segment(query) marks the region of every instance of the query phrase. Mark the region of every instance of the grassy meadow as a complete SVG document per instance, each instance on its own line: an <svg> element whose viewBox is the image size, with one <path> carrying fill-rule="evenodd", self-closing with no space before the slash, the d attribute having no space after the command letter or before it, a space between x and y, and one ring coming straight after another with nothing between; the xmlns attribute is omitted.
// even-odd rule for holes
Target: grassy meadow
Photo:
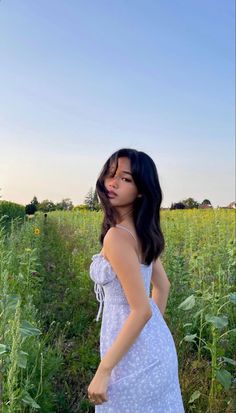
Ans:
<svg viewBox="0 0 236 413"><path fill-rule="evenodd" d="M102 218L102 212L77 211L65 212L54 211L46 215L37 212L31 219L27 216L13 219L10 225L4 225L4 219L0 221L0 411L4 413L29 412L56 413L93 413L94 407L87 398L87 388L99 364L99 340L100 322L95 321L98 305L93 289L93 283L89 276L89 267L92 255L102 250L98 240ZM164 317L174 338L178 354L180 382L186 413L232 413L236 411L235 393L236 381L234 351L236 342L235 313L236 295L235 279L236 273L235 225L235 210L225 209L201 210L183 210L161 211L161 223L166 242L166 246L161 259L171 283L171 288Z"/></svg>

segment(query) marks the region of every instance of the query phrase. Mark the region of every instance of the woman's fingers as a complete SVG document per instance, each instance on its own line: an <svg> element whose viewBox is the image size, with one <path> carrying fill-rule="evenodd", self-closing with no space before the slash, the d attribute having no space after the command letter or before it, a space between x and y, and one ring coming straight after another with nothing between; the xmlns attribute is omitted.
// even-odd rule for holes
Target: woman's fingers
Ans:
<svg viewBox="0 0 236 413"><path fill-rule="evenodd" d="M98 395L97 393L95 397L95 395L90 395L88 396L90 401L94 403L95 404L101 404L109 400L107 399L106 395Z"/></svg>

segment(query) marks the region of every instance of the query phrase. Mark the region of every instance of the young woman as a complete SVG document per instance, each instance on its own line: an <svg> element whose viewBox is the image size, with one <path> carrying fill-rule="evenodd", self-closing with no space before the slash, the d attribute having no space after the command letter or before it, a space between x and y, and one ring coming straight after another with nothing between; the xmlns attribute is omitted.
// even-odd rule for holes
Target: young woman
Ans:
<svg viewBox="0 0 236 413"><path fill-rule="evenodd" d="M96 184L96 188L104 213L100 242L102 246L101 252L93 255L90 267L90 276L94 283L94 290L100 306L96 320L98 321L103 307L100 337L100 348L101 362L87 390L90 401L95 403L95 413L184 413L183 404L178 375L178 362L175 344L171 333L163 317L170 287L170 283L160 260L160 255L164 248L164 239L160 226L160 206L163 199L155 163L146 153L132 149L123 148L113 153L104 165ZM152 282L152 297L149 296Z"/></svg>

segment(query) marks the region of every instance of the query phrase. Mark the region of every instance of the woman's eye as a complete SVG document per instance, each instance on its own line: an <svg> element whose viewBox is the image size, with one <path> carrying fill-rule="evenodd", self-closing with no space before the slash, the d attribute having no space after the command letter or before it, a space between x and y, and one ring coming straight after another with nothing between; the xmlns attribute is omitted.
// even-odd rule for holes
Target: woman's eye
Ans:
<svg viewBox="0 0 236 413"><path fill-rule="evenodd" d="M114 173L110 173L109 175L108 173L108 178L112 178L116 175ZM127 182L131 182L131 180L127 178L124 177L120 178L123 179L127 181Z"/></svg>

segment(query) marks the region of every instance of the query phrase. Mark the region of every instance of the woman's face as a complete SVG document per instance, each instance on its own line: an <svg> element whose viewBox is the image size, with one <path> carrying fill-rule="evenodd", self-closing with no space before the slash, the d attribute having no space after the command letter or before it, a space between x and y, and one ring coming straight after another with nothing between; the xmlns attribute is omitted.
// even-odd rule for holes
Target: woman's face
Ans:
<svg viewBox="0 0 236 413"><path fill-rule="evenodd" d="M111 166L104 180L104 185L108 191L112 191L117 195L113 197L109 197L110 203L115 206L124 206L128 205L133 204L138 195L138 191L135 183L131 174L131 165L129 157L119 157L118 160L118 166L115 172L115 164Z"/></svg>

